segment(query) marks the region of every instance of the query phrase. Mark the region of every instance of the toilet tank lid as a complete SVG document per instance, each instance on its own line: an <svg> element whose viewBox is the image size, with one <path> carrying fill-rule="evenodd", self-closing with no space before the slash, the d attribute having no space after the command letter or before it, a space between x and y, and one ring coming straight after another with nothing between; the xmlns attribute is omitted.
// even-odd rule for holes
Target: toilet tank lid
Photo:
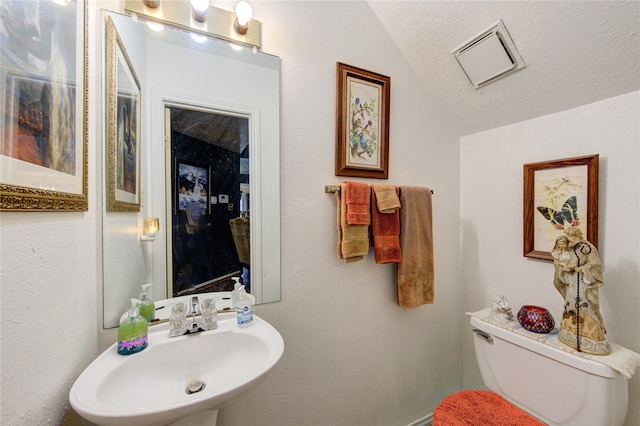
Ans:
<svg viewBox="0 0 640 426"><path fill-rule="evenodd" d="M620 376L621 372L617 371L608 365L596 360L603 357L583 353L579 353L560 342L557 337L557 332L541 335L525 330L516 322L511 322L507 323L503 326L490 323L472 315L470 321L472 326L490 334L495 337L565 364L569 366L589 373L608 378L615 378Z"/></svg>

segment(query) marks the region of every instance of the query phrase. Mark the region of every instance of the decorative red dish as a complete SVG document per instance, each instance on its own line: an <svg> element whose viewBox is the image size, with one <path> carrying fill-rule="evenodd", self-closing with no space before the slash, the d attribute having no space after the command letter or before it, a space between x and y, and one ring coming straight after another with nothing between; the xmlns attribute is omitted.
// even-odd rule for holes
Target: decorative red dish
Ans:
<svg viewBox="0 0 640 426"><path fill-rule="evenodd" d="M548 333L552 331L555 325L554 319L547 309L532 305L523 305L517 315L518 321L526 330L538 333Z"/></svg>

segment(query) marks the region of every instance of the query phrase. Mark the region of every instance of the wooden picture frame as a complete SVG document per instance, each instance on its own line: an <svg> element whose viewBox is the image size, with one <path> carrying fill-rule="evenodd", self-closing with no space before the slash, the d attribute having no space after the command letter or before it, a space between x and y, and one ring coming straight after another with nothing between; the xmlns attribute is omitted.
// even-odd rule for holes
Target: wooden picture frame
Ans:
<svg viewBox="0 0 640 426"><path fill-rule="evenodd" d="M141 154L140 123L141 111L140 107L141 93L140 84L122 41L111 18L107 18L106 59L106 81L105 85L106 101L106 177L107 196L106 209L109 212L140 212L140 162Z"/></svg>
<svg viewBox="0 0 640 426"><path fill-rule="evenodd" d="M85 0L72 1L70 5L60 5L47 0L9 2L3 6L3 14L0 26L5 37L0 55L0 196L0 210L21 211L88 211L88 103L88 60L87 5ZM37 31L39 38L31 36Z"/></svg>
<svg viewBox="0 0 640 426"><path fill-rule="evenodd" d="M585 238L597 247L598 239L598 199L599 155L593 155L543 162L524 164L524 257L548 260L553 260L551 253L556 238L569 226L579 226Z"/></svg>
<svg viewBox="0 0 640 426"><path fill-rule="evenodd" d="M337 63L336 151L335 166L335 175L384 179L388 179L389 140L390 77L341 63Z"/></svg>

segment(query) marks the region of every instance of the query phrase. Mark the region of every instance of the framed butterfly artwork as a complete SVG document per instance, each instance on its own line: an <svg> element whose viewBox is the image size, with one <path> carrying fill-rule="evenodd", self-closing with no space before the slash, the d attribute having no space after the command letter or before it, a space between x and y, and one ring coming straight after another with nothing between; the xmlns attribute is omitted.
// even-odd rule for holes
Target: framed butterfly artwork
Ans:
<svg viewBox="0 0 640 426"><path fill-rule="evenodd" d="M579 227L587 240L597 247L598 241L598 197L599 155L593 155L557 160L524 164L524 248L524 257L548 260L552 260L551 251L557 237L564 234L565 230L571 227Z"/></svg>

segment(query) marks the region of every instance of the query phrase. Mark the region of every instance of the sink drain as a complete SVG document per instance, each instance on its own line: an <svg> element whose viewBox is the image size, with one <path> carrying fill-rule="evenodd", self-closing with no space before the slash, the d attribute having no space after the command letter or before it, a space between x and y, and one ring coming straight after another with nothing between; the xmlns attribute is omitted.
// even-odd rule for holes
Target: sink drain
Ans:
<svg viewBox="0 0 640 426"><path fill-rule="evenodd" d="M201 391L205 388L205 384L200 381L195 381L190 383L187 387L186 392L188 394L192 394L197 393Z"/></svg>

